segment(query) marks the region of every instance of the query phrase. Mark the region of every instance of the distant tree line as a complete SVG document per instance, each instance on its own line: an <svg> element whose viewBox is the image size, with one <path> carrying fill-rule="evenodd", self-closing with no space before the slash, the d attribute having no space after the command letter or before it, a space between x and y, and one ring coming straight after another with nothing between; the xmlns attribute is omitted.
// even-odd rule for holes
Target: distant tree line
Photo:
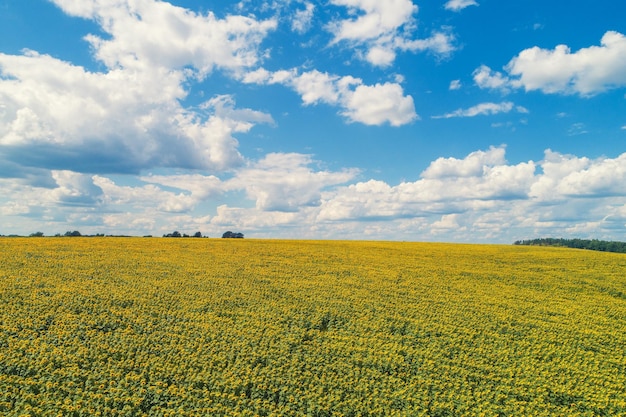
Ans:
<svg viewBox="0 0 626 417"><path fill-rule="evenodd" d="M222 238L244 238L244 234L243 233L228 231L222 235Z"/></svg>
<svg viewBox="0 0 626 417"><path fill-rule="evenodd" d="M127 237L131 237L128 235L114 235L96 234L86 235L82 234L77 230L72 231L68 231L63 234L59 233L55 233L54 237ZM203 236L201 232L199 231L191 235L177 231L171 233L163 234L163 237L172 238L207 238L210 236ZM244 238L244 233L228 231L222 235L222 238ZM44 233L39 231L27 235L30 237L44 237ZM21 237L20 235L12 234L7 236L0 234L0 237ZM152 235L144 235L144 237L152 237Z"/></svg>
<svg viewBox="0 0 626 417"><path fill-rule="evenodd" d="M83 234L77 230L72 231L68 231L63 234L61 233L57 233L52 236L57 237L115 237L132 237L129 235L115 235L111 234L105 235L104 233L88 234ZM46 235L42 232L38 231L29 234L28 237L43 237ZM12 235L8 235L8 237L24 237L23 235L13 234ZM150 234L144 237L152 237ZM4 235L0 234L0 237L4 237Z"/></svg>
<svg viewBox="0 0 626 417"><path fill-rule="evenodd" d="M553 246L602 251L609 252L626 253L626 242L612 241L606 241L594 239L590 240L586 239L575 239L553 238L537 238L539 239L523 240L514 241L514 245L545 246Z"/></svg>
<svg viewBox="0 0 626 417"><path fill-rule="evenodd" d="M166 237L181 238L179 237L187 238L191 237L198 238L202 238L203 236L201 232L199 231L195 233L191 236L185 233L181 234L180 232L176 231L174 231L174 232L162 235L164 236L162 237Z"/></svg>

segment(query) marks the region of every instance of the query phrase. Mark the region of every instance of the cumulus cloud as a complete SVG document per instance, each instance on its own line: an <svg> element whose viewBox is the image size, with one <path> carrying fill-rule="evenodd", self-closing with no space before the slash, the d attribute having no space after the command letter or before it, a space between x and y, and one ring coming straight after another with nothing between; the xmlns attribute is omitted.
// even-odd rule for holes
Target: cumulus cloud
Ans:
<svg viewBox="0 0 626 417"><path fill-rule="evenodd" d="M309 30L311 26L311 22L314 14L315 6L309 2L304 3L305 8L296 12L293 18L291 26L293 31L301 34L305 33Z"/></svg>
<svg viewBox="0 0 626 417"><path fill-rule="evenodd" d="M327 27L334 36L332 44L345 42L352 46L358 47L362 57L372 65L383 67L391 65L395 59L397 51L430 51L439 55L447 55L456 49L453 45L454 37L445 30L435 32L427 39L412 39L410 35L415 26L413 15L418 12L418 7L410 0L394 0L382 2L378 2L367 0L332 0L331 4L348 8L348 14L357 17L333 21Z"/></svg>
<svg viewBox="0 0 626 417"><path fill-rule="evenodd" d="M460 230L461 231L466 230L466 227L460 225L459 222L460 216L457 214L449 214L441 216L440 220L434 221L431 226L432 233L437 234Z"/></svg>
<svg viewBox="0 0 626 417"><path fill-rule="evenodd" d="M400 27L409 22L412 18L413 14L417 12L418 7L409 0L394 0L383 2L376 2L365 0L331 0L331 4L347 7L352 14L360 14L357 18L338 21L333 23L332 31L335 36L334 41L349 40L363 41L367 40L378 39L382 36L392 34Z"/></svg>
<svg viewBox="0 0 626 417"><path fill-rule="evenodd" d="M122 207L127 205L136 210L140 207L145 206L151 206L154 210L163 212L172 213L186 212L192 209L199 201L197 196L181 192L177 193L163 189L152 184L148 184L143 186L126 186L116 184L112 179L97 175L93 177L93 183L102 190L103 195L102 200L105 205L109 206Z"/></svg>
<svg viewBox="0 0 626 417"><path fill-rule="evenodd" d="M96 21L109 36L107 39L92 34L86 37L94 49L97 58L111 68L131 68L143 70L150 67L176 68L193 67L199 77L205 75L217 67L233 70L254 65L259 59L259 45L268 32L276 28L277 23L274 19L258 21L251 17L232 15L220 20L211 12L204 15L161 1L148 0L139 2L124 0L117 1L99 0L84 0L79 3L69 0L52 0L67 14Z"/></svg>
<svg viewBox="0 0 626 417"><path fill-rule="evenodd" d="M214 175L192 174L150 175L138 177L145 185L118 185L112 179L99 175L93 176L92 184L100 191L102 204L118 206L128 205L135 208L150 205L155 211L185 213L190 212L203 202L231 192L245 192L246 196L255 203L257 210L267 212L272 211L295 212L304 207L319 205L322 191L326 188L350 181L360 172L354 169L347 169L337 172L314 169L311 165L315 162L310 155L271 153L257 161L250 161L248 165L235 171L230 179L224 180Z"/></svg>
<svg viewBox="0 0 626 417"><path fill-rule="evenodd" d="M513 199L522 199L527 195L534 178L535 164L531 162L514 165L507 165L504 159L504 148L492 148L488 151L481 151L473 153L461 160L452 158L435 160L428 169L423 172L420 180L413 182L405 182L393 187L383 182L373 180L348 186L340 189L323 205L319 215L321 220L335 220L361 218L387 218L426 217L433 213L450 214Z"/></svg>
<svg viewBox="0 0 626 417"><path fill-rule="evenodd" d="M509 92L511 80L500 72L494 71L486 65L482 65L473 72L473 79L477 86L484 89L488 89L499 90L503 92Z"/></svg>
<svg viewBox="0 0 626 417"><path fill-rule="evenodd" d="M77 173L65 170L59 171L52 171L52 176L56 183L57 187L49 191L49 197L59 204L68 205L93 206L101 195L101 191L96 187L91 178L87 175Z"/></svg>
<svg viewBox="0 0 626 417"><path fill-rule="evenodd" d="M351 77L343 78L315 70L296 75L295 72L293 77L284 80L283 82L291 85L301 96L304 104L308 105L320 102L331 104L335 104L339 103L341 95L347 91L351 84L360 83L360 80Z"/></svg>
<svg viewBox="0 0 626 417"><path fill-rule="evenodd" d="M340 112L348 121L361 123L367 125L382 125L387 123L393 126L400 126L410 123L419 118L415 111L413 97L404 94L401 84L391 82L366 85L361 79L350 76L339 76L316 70L300 73L296 70L271 72L264 69L260 69L252 72L243 77L244 82L263 84L281 84L289 86L299 93L305 106L321 103L339 106Z"/></svg>
<svg viewBox="0 0 626 417"><path fill-rule="evenodd" d="M138 177L140 180L146 183L159 185L171 188L182 190L188 193L197 202L220 194L224 192L226 187L221 179L213 175L191 174L176 174L172 175L151 175Z"/></svg>
<svg viewBox="0 0 626 417"><path fill-rule="evenodd" d="M0 71L11 76L10 80L0 79L0 98L6 102L6 108L0 117L0 124L7 127L0 129L0 156L27 166L53 168L61 167L84 172L134 172L154 166L217 169L226 169L242 162L233 133L248 131L255 122L271 122L269 118L246 110L235 111L233 102L208 101L202 114L183 108L178 101L186 95L181 86L183 79L180 73L165 72L156 70L142 73L140 78L132 71L116 70L105 73L93 73L45 55L30 53L23 56L0 55Z"/></svg>
<svg viewBox="0 0 626 417"><path fill-rule="evenodd" d="M453 112L437 116L433 116L433 118L443 118L466 117L473 117L481 115L492 115L500 113L508 113L515 109L518 113L528 113L527 109L521 106L515 106L513 102L508 102L494 103L490 102L478 104L467 109L459 109Z"/></svg>
<svg viewBox="0 0 626 417"><path fill-rule="evenodd" d="M40 220L48 222L65 221L70 216L87 216L95 210L100 207L103 195L102 190L93 183L91 176L66 170L51 170L49 173L51 181L44 184L38 183L18 182L8 179L0 179L0 214L7 216L23 216L31 221Z"/></svg>
<svg viewBox="0 0 626 417"><path fill-rule="evenodd" d="M482 175L485 167L500 165L505 164L505 147L492 147L487 151L476 151L471 153L463 159L441 157L432 162L427 169L422 172L421 177L426 179L469 177Z"/></svg>
<svg viewBox="0 0 626 417"><path fill-rule="evenodd" d="M256 123L272 122L269 116L250 110L235 110L233 101L220 97L207 101L200 112L181 106L188 93L187 83L205 76L216 68L234 72L257 63L260 55L259 45L264 36L275 27L275 21L257 21L249 17L233 16L218 20L213 14L199 15L167 3L149 0L137 2L89 0L79 3L60 0L55 3L68 14L94 20L111 38L103 39L92 34L87 37L93 48L95 58L105 65L105 72L93 72L47 55L27 50L21 55L0 54L0 100L3 104L0 120L0 160L16 161L25 166L57 169L65 168L81 172L135 172L152 167L174 167L219 170L229 169L243 162L234 133L246 132Z"/></svg>
<svg viewBox="0 0 626 417"><path fill-rule="evenodd" d="M590 96L612 89L626 86L626 36L616 31L608 31L603 36L599 45L580 49L574 53L567 45L559 45L551 50L541 48L537 46L524 50L511 60L504 68L508 75L504 75L483 65L474 71L474 79L477 85L482 88L498 89L505 92L513 88L522 88L526 91L538 90L547 94L578 94L582 96Z"/></svg>
<svg viewBox="0 0 626 417"><path fill-rule="evenodd" d="M534 47L523 51L509 62L506 69L512 76L517 77L514 84L521 86L527 91L540 90L546 93L576 93L582 95L589 95L596 94L611 88L626 86L626 38L623 34L608 30L601 39L601 45L581 49L571 54L570 48L564 45L558 45L553 51Z"/></svg>
<svg viewBox="0 0 626 417"><path fill-rule="evenodd" d="M457 79L458 80L452 80L449 85L449 90L458 90L460 89L462 85L461 81Z"/></svg>
<svg viewBox="0 0 626 417"><path fill-rule="evenodd" d="M347 182L355 177L358 171L354 170L344 170L339 172L319 171L312 170L310 166L313 162L311 156L293 153L289 154L272 153L267 155L262 159L239 171L228 183L229 189L243 189L249 198L255 201L257 209L265 211L282 211L286 212L297 211L303 207L320 205L321 191L327 187Z"/></svg>
<svg viewBox="0 0 626 417"><path fill-rule="evenodd" d="M626 192L625 188L626 153L618 157L593 160L566 155L547 150L543 161L510 164L505 160L505 147L493 147L486 151L476 151L463 158L439 158L428 167L417 181L403 183L393 186L381 181L372 180L338 188L327 194L318 216L320 222L342 222L368 219L368 223L391 224L400 236L412 232L431 240L444 236L467 236L469 241L475 241L479 235L486 239L509 236L511 241L520 236L551 234L568 235L586 232L597 236L603 233L612 233L617 223L626 224Z"/></svg>
<svg viewBox="0 0 626 417"><path fill-rule="evenodd" d="M581 158L571 155L565 155L546 149L544 160L541 164L543 173L533 185L530 196L548 201L555 200L562 200L569 197L582 197L586 198L595 197L622 196L626 195L626 153L614 158L601 158L594 160L585 157Z"/></svg>
<svg viewBox="0 0 626 417"><path fill-rule="evenodd" d="M400 126L411 122L417 118L414 107L412 96L405 96L402 88L399 84L393 83L385 83L371 86L363 85L357 86L354 91L347 95L344 104L346 109L342 112L349 120L371 125L380 125L386 122L393 126Z"/></svg>
<svg viewBox="0 0 626 417"><path fill-rule="evenodd" d="M472 6L478 6L478 3L474 0L450 0L444 5L445 9L457 12L467 7Z"/></svg>
<svg viewBox="0 0 626 417"><path fill-rule="evenodd" d="M271 153L234 171L225 179L214 175L192 174L145 175L135 178L120 176L116 179L106 175L88 175L65 170L52 172L53 184L47 188L0 179L0 213L5 216L30 216L36 213L41 218L48 218L51 224L69 224L88 227L95 232L115 227L118 233L153 233L155 228L164 233L176 229L201 230L215 234L222 227L236 221L236 226L251 229L272 228L298 221L312 223L313 211L319 209L324 191L353 180L360 170L352 169L330 171L316 167L317 163L310 155ZM219 206L214 216L205 212L206 203L233 195L246 195L255 208Z"/></svg>

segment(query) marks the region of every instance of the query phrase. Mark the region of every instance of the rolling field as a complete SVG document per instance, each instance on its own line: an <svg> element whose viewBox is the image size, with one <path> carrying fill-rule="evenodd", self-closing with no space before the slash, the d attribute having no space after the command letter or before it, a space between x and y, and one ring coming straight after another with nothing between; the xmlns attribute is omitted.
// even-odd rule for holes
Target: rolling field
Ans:
<svg viewBox="0 0 626 417"><path fill-rule="evenodd" d="M0 416L559 416L626 416L626 255L557 248L421 243L139 238L1 238L0 247Z"/></svg>

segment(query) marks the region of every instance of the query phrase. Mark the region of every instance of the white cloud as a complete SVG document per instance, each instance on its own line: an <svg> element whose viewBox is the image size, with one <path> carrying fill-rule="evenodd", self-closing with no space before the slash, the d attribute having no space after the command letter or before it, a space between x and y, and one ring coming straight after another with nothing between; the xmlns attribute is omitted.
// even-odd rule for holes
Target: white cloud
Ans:
<svg viewBox="0 0 626 417"><path fill-rule="evenodd" d="M412 15L417 12L418 7L409 0L390 0L385 2L366 0L331 0L331 4L348 7L350 14L361 14L355 19L351 19L334 22L332 29L335 36L334 42L338 42L343 40L358 41L363 41L379 39L383 36L393 34L398 28L407 23L412 19Z"/></svg>
<svg viewBox="0 0 626 417"><path fill-rule="evenodd" d="M59 171L52 171L52 176L57 184L55 189L48 191L48 198L59 204L86 206L94 205L102 193L93 183L90 176L65 170Z"/></svg>
<svg viewBox="0 0 626 417"><path fill-rule="evenodd" d="M306 2L304 10L297 10L292 21L292 29L293 31L301 34L305 33L309 30L311 26L311 22L314 14L315 6L311 2Z"/></svg>
<svg viewBox="0 0 626 417"><path fill-rule="evenodd" d="M312 169L314 162L310 155L271 153L260 160L249 164L235 171L230 179L224 180L212 175L188 174L154 175L143 176L138 178L147 185L135 186L119 186L112 179L101 176L93 176L93 183L103 195L99 199L106 205L126 205L136 208L151 206L158 211L186 213L191 211L204 201L232 192L245 192L248 198L254 202L258 211L275 211L294 212L306 207L319 205L322 191L327 188L351 181L360 171L353 169L347 169L337 172ZM179 191L169 191L174 188Z"/></svg>
<svg viewBox="0 0 626 417"><path fill-rule="evenodd" d="M494 71L490 68L485 65L481 65L480 67L476 69L473 73L473 77L476 84L481 88L485 88L497 90L501 90L503 92L508 92L510 89L510 79L499 72Z"/></svg>
<svg viewBox="0 0 626 417"><path fill-rule="evenodd" d="M405 94L400 84L387 82L382 84L367 85L360 79L349 76L343 77L315 70L309 71L299 74L297 70L270 72L264 69L259 69L245 75L242 80L244 82L264 84L272 84L277 83L289 86L299 93L305 105L324 103L341 107L340 114L346 117L348 121L362 123L366 125L382 125L387 123L393 126L400 126L410 123L419 118L415 111L413 98Z"/></svg>
<svg viewBox="0 0 626 417"><path fill-rule="evenodd" d="M485 167L491 167L505 164L505 147L492 147L487 151L476 151L471 153L462 160L455 158L439 158L431 163L427 169L421 175L422 178L433 179L437 178L464 177L478 176L483 174Z"/></svg>
<svg viewBox="0 0 626 417"><path fill-rule="evenodd" d="M190 212L203 202L231 192L245 192L248 198L254 201L259 212L274 211L292 212L299 211L303 207L319 205L322 191L326 188L350 181L357 174L359 170L348 169L337 172L315 170L310 167L314 162L309 155L271 153L258 161L250 163L234 172L232 178L224 180L212 175L190 174L155 175L143 176L139 178L146 185L120 186L109 178L97 175L93 177L93 184L101 192L100 201L105 205L118 206L126 206L136 209L151 207L153 211L185 213ZM169 191L174 188L179 191Z"/></svg>
<svg viewBox="0 0 626 417"><path fill-rule="evenodd" d="M444 30L435 32L427 39L411 39L410 34L415 29L414 14L418 12L418 7L409 0L374 1L370 0L331 0L331 4L347 7L349 15L358 17L348 19L333 21L327 27L334 36L332 44L346 42L353 47L357 47L357 56L362 56L366 61L375 66L385 67L391 65L395 59L397 51L430 51L436 54L445 56L455 50L453 43L455 38Z"/></svg>
<svg viewBox="0 0 626 417"><path fill-rule="evenodd" d="M455 231L461 231L466 230L466 227L462 227L458 222L460 218L459 214L448 214L446 215L442 215L440 220L433 222L430 227L433 233L436 234Z"/></svg>
<svg viewBox="0 0 626 417"><path fill-rule="evenodd" d="M371 180L340 188L328 194L318 216L319 222L341 222L369 219L367 225L377 221L396 231L396 238L404 238L406 231L426 240L444 238L458 240L465 236L470 242L479 239L501 239L506 235L512 241L520 237L555 234L568 236L585 230L591 236L614 233L615 221L626 223L626 154L613 159L607 158L592 160L559 154L548 150L544 161L509 165L504 158L504 147L470 153L465 159L440 158L424 171L420 180L392 186L384 182Z"/></svg>
<svg viewBox="0 0 626 417"><path fill-rule="evenodd" d="M478 3L474 0L449 0L444 6L446 10L459 11L470 6L478 6Z"/></svg>
<svg viewBox="0 0 626 417"><path fill-rule="evenodd" d="M461 158L438 158L423 172L418 180L394 185L375 179L353 183L357 170L331 171L315 168L311 156L298 154L271 154L238 170L228 179L196 174L158 175L142 176L138 185L122 185L103 175L93 176L66 171L53 171L54 186L44 188L0 179L0 212L5 217L4 230L19 226L19 219L26 219L31 230L64 231L68 228L89 232L161 234L175 230L190 233L198 231L215 236L229 229L238 229L248 236L279 237L346 238L511 242L518 239L544 235L621 238L626 217L626 155L593 159L562 154L547 150L543 161L510 164L506 159L504 146L473 152ZM198 208L217 197L243 191L254 204L253 208L222 204L208 211Z"/></svg>
<svg viewBox="0 0 626 417"><path fill-rule="evenodd" d="M445 31L433 33L431 37L424 39L397 41L398 48L402 50L406 50L415 52L420 51L430 51L440 56L445 57L457 49L454 45L455 36Z"/></svg>
<svg viewBox="0 0 626 417"><path fill-rule="evenodd" d="M483 210L497 206L513 199L524 200L534 179L535 164L531 162L510 166L503 161L503 148L493 148L487 152L477 152L462 160L449 159L436 161L422 176L420 180L392 186L380 181L370 181L341 188L327 197L319 215L319 220L336 221L353 219L400 219L404 218L431 217L435 214L461 214L471 210Z"/></svg>
<svg viewBox="0 0 626 417"><path fill-rule="evenodd" d="M358 171L354 170L345 170L340 172L314 171L309 166L314 162L309 155L272 153L267 155L261 160L237 172L234 178L227 182L229 189L244 189L248 197L256 202L256 209L266 211L297 211L303 207L320 205L321 193L324 188L347 182L355 177Z"/></svg>
<svg viewBox="0 0 626 417"><path fill-rule="evenodd" d="M564 45L559 45L553 50L548 50L535 47L523 51L509 62L506 69L512 76L520 77L514 82L528 91L540 90L546 93L577 93L581 95L592 95L612 88L626 86L626 38L623 34L608 30L601 39L601 46L594 46L580 49L574 53L570 53L570 48Z"/></svg>
<svg viewBox="0 0 626 417"><path fill-rule="evenodd" d="M488 67L483 65L474 71L474 79L477 85L482 88L499 89L505 92L512 88L523 88L527 91L539 90L547 94L578 94L582 96L591 96L615 88L620 88L626 86L626 36L618 32L608 31L603 36L599 46L592 46L573 52L565 45L558 45L553 50L543 49L537 46L522 51L505 66L508 76L493 71Z"/></svg>
<svg viewBox="0 0 626 417"><path fill-rule="evenodd" d="M387 122L393 126L399 126L404 125L413 121L417 118L415 111L413 100L411 96L405 96L401 86L394 83L386 83L384 84L377 84L373 86L359 85L352 93L347 95L345 102L345 109L342 113L352 121L359 122L370 125L380 125Z"/></svg>
<svg viewBox="0 0 626 417"><path fill-rule="evenodd" d="M186 212L190 210L199 202L199 198L195 195L168 191L152 184L148 184L140 187L134 186L121 186L117 184L109 178L97 175L93 177L93 183L102 190L103 195L102 200L104 205L117 207L124 206L128 206L135 211L149 207L153 210L162 212L175 213Z"/></svg>
<svg viewBox="0 0 626 417"><path fill-rule="evenodd" d="M451 81L449 86L449 90L459 90L462 86L462 85L461 81L457 79L458 80L453 80Z"/></svg>
<svg viewBox="0 0 626 417"><path fill-rule="evenodd" d="M508 113L514 110L521 113L528 113L527 109L521 106L515 106L513 102L508 102L494 103L490 102L478 104L467 109L459 109L453 112L437 116L433 116L433 118L443 118L466 117L473 117L481 115L492 115L500 113Z"/></svg>
<svg viewBox="0 0 626 417"><path fill-rule="evenodd" d="M291 79L282 81L290 83L301 96L305 105L315 104L319 102L323 102L329 104L335 104L339 102L341 93L340 86L343 85L347 86L351 83L360 83L360 80L352 79L340 79L340 77L314 70L292 77Z"/></svg>
<svg viewBox="0 0 626 417"><path fill-rule="evenodd" d="M224 192L227 187L219 178L213 175L189 174L178 174L174 175L151 175L139 177L140 180L146 183L155 184L186 191L198 201L218 195Z"/></svg>
<svg viewBox="0 0 626 417"><path fill-rule="evenodd" d="M268 32L276 27L277 22L273 20L258 21L249 17L232 15L220 20L210 12L205 16L166 2L150 0L139 1L119 0L85 0L76 5L76 1L62 0L52 0L68 14L82 17L97 21L111 39L104 39L95 35L89 35L85 38L90 42L95 50L97 58L106 64L108 68L144 69L155 66L171 69L191 66L197 70L200 76L207 74L217 67L234 70L256 64L259 59L259 45Z"/></svg>
<svg viewBox="0 0 626 417"><path fill-rule="evenodd" d="M626 195L626 154L621 155L614 159L605 157L594 160L586 158L580 158L570 155L564 155L549 150L545 151L545 158L541 165L544 173L533 186L531 192L531 196L547 200L562 199L570 197L593 197L622 196Z"/></svg>
<svg viewBox="0 0 626 417"><path fill-rule="evenodd" d="M275 124L271 115L263 112L250 109L245 109L235 108L236 104L233 95L218 95L201 104L200 108L212 112L217 117L224 120L230 120L233 124L233 130L243 132L247 131L254 126L254 123L260 123Z"/></svg>
<svg viewBox="0 0 626 417"><path fill-rule="evenodd" d="M49 168L61 167L81 172L135 172L152 167L200 168L214 170L229 169L243 162L234 133L248 132L255 123L272 123L271 116L251 110L234 108L234 100L220 96L208 101L199 112L182 106L181 101L187 97L189 83L205 76L215 68L236 72L259 61L259 45L264 36L275 27L275 21L257 21L248 17L232 16L219 20L211 14L203 16L164 2L148 0L140 2L89 0L79 3L60 0L56 2L66 13L95 20L111 37L105 40L91 35L87 38L92 45L95 57L107 66L105 72L93 72L35 51L26 51L21 55L0 54L0 102L4 103L0 117L0 160L13 161L26 166Z"/></svg>
<svg viewBox="0 0 626 417"><path fill-rule="evenodd" d="M392 64L396 57L396 52L391 48L384 46L380 46L376 45L371 47L367 52L365 58L368 62L375 66L384 67L388 66Z"/></svg>

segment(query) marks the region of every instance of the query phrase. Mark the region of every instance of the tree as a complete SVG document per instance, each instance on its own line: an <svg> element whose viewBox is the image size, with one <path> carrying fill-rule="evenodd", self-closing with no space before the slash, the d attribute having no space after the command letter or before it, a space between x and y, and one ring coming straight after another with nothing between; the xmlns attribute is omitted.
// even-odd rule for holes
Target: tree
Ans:
<svg viewBox="0 0 626 417"><path fill-rule="evenodd" d="M67 231L65 234L65 236L76 237L81 236L81 233L79 231L75 230L76 231Z"/></svg>
<svg viewBox="0 0 626 417"><path fill-rule="evenodd" d="M222 236L222 238L244 238L244 235L241 233L237 233L230 231L226 231Z"/></svg>
<svg viewBox="0 0 626 417"><path fill-rule="evenodd" d="M197 232L192 236L196 238L201 238L202 236L201 232L199 231Z"/></svg>
<svg viewBox="0 0 626 417"><path fill-rule="evenodd" d="M612 241L603 241L596 239L591 240L576 238L572 239L556 238L537 238L539 239L523 240L518 240L513 244L518 245L554 246L601 251L605 251L622 253L626 253L626 242Z"/></svg>
<svg viewBox="0 0 626 417"><path fill-rule="evenodd" d="M32 233L28 236L33 237L43 237L44 235L44 233L42 232L34 232L36 233Z"/></svg>

